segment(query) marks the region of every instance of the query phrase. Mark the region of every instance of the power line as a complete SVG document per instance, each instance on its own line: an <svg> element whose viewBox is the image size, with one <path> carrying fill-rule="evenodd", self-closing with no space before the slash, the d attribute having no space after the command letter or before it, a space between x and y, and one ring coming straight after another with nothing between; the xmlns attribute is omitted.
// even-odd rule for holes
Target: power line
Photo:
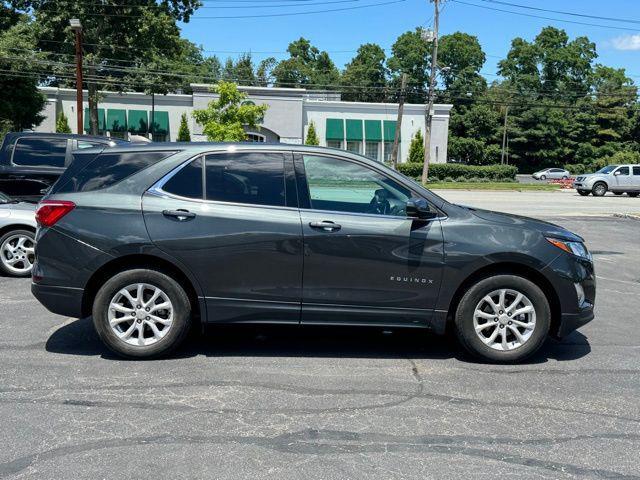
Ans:
<svg viewBox="0 0 640 480"><path fill-rule="evenodd" d="M544 16L519 12L481 5L479 5L461 0L449 0L449 1L478 8L506 13L533 18L562 22L586 26L590 26L618 30L637 32L638 28L623 27L575 21Z"/></svg>
<svg viewBox="0 0 640 480"><path fill-rule="evenodd" d="M575 12L571 12L547 9L525 5L496 0L479 0L487 3L491 3L515 7L525 9L559 14L601 20L618 22L640 24L640 20L618 18L614 17L609 17L585 14Z"/></svg>
<svg viewBox="0 0 640 480"><path fill-rule="evenodd" d="M201 6L197 8L198 11L204 9L249 9L272 8L282 8L301 7L323 5L333 4L354 3L359 2L364 0L332 0L316 2L312 2L309 0L303 0L311 3L291 4L293 3L282 4L270 4L264 5L256 4L256 0L248 0L246 3L254 3L254 5L247 5L243 2L239 5ZM105 4L95 3L93 4L86 4L82 6L101 8L142 9L150 9L158 11L161 11L157 5L147 5ZM286 0L273 0L276 1L288 1ZM45 7L46 11L51 8Z"/></svg>

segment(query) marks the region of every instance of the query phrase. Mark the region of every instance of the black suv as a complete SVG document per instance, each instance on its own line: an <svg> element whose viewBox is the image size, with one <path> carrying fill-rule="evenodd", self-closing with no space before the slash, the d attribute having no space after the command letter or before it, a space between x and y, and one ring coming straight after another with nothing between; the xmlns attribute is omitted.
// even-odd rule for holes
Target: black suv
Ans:
<svg viewBox="0 0 640 480"><path fill-rule="evenodd" d="M453 205L414 182L379 163L351 153L329 149L288 145L200 144L116 147L102 153L96 150L76 153L76 160L40 204L36 215L39 223L32 292L52 312L79 318L92 315L96 330L109 348L126 357L151 357L167 353L181 342L194 319L210 323L244 322L427 328L441 334L450 325L469 352L489 361L517 362L537 351L548 335L562 336L594 318L595 279L592 259L580 237L558 226L536 220Z"/></svg>
<svg viewBox="0 0 640 480"><path fill-rule="evenodd" d="M94 136L67 134L24 132L20 133L8 133L0 146L0 191L11 197L27 200L36 200L42 197L44 191L55 182L72 160L72 151L77 149L112 146L129 143L127 141Z"/></svg>

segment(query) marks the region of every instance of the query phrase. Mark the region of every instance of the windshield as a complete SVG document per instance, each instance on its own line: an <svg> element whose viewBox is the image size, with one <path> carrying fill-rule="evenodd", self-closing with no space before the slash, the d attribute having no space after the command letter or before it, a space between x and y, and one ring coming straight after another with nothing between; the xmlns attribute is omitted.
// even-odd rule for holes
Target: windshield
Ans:
<svg viewBox="0 0 640 480"><path fill-rule="evenodd" d="M611 172L617 168L617 165L609 165L597 171L596 173L607 174L611 173Z"/></svg>

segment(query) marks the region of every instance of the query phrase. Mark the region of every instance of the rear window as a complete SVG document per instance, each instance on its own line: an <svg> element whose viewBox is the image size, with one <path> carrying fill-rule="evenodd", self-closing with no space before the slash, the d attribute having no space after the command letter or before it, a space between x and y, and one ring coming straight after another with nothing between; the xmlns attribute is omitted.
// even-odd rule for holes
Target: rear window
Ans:
<svg viewBox="0 0 640 480"><path fill-rule="evenodd" d="M149 152L105 153L99 155L84 168L74 175L58 189L56 189L56 193L86 192L103 189L114 185L132 175L174 154L176 152L155 151Z"/></svg>
<svg viewBox="0 0 640 480"><path fill-rule="evenodd" d="M63 168L65 163L67 144L67 139L53 138L19 138L14 147L12 162L16 165L38 167L56 167Z"/></svg>

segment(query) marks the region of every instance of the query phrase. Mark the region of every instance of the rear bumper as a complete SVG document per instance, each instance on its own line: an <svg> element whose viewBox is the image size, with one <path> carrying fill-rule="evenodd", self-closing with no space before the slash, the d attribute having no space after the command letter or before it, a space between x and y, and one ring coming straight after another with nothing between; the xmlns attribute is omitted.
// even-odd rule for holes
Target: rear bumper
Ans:
<svg viewBox="0 0 640 480"><path fill-rule="evenodd" d="M572 332L588 323L594 319L594 306L588 303L579 313L563 313L561 316L561 321L556 335L560 338L564 337Z"/></svg>
<svg viewBox="0 0 640 480"><path fill-rule="evenodd" d="M43 285L32 283L31 288L32 293L40 303L44 305L52 313L69 317L78 318L82 317L82 302L84 290L79 288Z"/></svg>

